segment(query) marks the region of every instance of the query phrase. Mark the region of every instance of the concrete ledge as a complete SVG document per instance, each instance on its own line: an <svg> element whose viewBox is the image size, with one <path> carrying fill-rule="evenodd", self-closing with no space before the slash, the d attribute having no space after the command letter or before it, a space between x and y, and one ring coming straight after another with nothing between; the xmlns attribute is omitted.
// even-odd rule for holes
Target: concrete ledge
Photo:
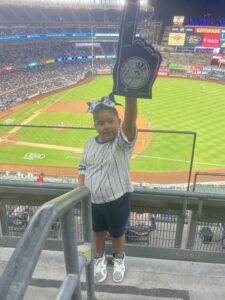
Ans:
<svg viewBox="0 0 225 300"><path fill-rule="evenodd" d="M121 300L126 299L133 300L133 295L138 295L138 299L155 299L160 300L160 299L209 300L223 300L225 293L225 266L220 264L214 264L177 261L126 257L127 272L123 283L117 284L112 281L112 276L113 268L109 258L108 272L108 276L106 280L103 284L96 285L96 291L97 299L105 299L109 300L118 299L118 295ZM31 285L28 290L28 294L35 289L41 293L46 293L42 298L33 298L31 300L40 299L45 300L54 299L50 294L54 295L62 281L66 275L63 252L47 251L43 251L33 275ZM2 273L14 249L6 249L2 248L0 251L0 272ZM85 274L81 275L82 287L85 291ZM49 299L47 295L47 290L49 291ZM27 300L32 298L25 298Z"/></svg>

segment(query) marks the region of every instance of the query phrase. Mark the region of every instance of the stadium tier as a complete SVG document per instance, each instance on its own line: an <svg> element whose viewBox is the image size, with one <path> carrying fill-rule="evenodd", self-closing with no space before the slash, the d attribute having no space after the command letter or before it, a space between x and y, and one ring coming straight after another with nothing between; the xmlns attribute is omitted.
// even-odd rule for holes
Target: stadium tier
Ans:
<svg viewBox="0 0 225 300"><path fill-rule="evenodd" d="M87 2L79 1L69 1L65 2L61 1L61 5L57 4L57 2L45 1L38 5L38 1L27 3L23 1L20 1L16 4L9 5L9 3L5 4L1 0L0 7L1 5L0 15L1 23L15 25L54 24L64 24L62 23L71 24L92 24L105 23L114 24L120 22L123 6L123 2L119 1L115 2L111 1L101 1L101 3L97 1L91 1ZM152 15L153 8L145 2L141 1L140 19L145 19Z"/></svg>

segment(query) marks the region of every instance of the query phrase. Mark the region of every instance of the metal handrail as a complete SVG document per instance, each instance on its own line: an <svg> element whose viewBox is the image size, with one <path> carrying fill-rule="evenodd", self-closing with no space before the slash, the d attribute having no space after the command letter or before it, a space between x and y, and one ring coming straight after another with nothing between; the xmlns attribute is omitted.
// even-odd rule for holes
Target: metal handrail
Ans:
<svg viewBox="0 0 225 300"><path fill-rule="evenodd" d="M65 261L67 274L68 274L61 287L65 292L65 285L68 286L68 295L63 294L65 299L81 300L80 273L86 263L87 293L89 300L94 300L94 287L93 264L92 259L88 264L84 257L78 255L75 233L75 225L73 213L73 209L76 204L81 203L82 212L86 221L83 226L84 242L91 244L91 212L90 193L87 187L83 187L71 191L52 200L42 205L33 217L29 225L24 233L3 273L0 284L0 299L9 300L19 300L23 298L40 255L48 235L48 232L56 218L61 218ZM76 279L76 285L71 283L71 278ZM59 292L57 300L62 299Z"/></svg>
<svg viewBox="0 0 225 300"><path fill-rule="evenodd" d="M195 173L193 183L193 189L192 187L193 192L195 191L197 182L197 177L201 176L205 176L220 177L224 177L225 179L225 173L220 173L216 172L218 173L198 171L196 172Z"/></svg>
<svg viewBox="0 0 225 300"><path fill-rule="evenodd" d="M192 136L192 143L190 157L189 167L187 177L187 191L190 191L193 166L195 152L196 144L197 133L193 131L179 131L175 130L147 129L140 128L139 127L138 132L147 133L156 133L167 134L186 135ZM95 130L95 128L93 127L75 126L71 126L57 125L59 126L53 125L45 125L25 124L0 124L0 127L7 127L32 128L36 128L49 129L49 128L53 129L76 130L80 129L85 130Z"/></svg>
<svg viewBox="0 0 225 300"><path fill-rule="evenodd" d="M218 224L215 229L215 236L221 237L222 232L220 228L220 223L225 225L225 194L192 192L163 189L156 189L152 190L145 188L135 188L135 192L131 194L132 208L132 212L156 214L158 226L157 230L151 235L151 239L145 244L126 243L126 255L129 256L162 259L176 259L188 261L198 261L224 264L225 260L225 254L220 244L216 245L202 245L201 239L198 233L201 226L215 227L215 224ZM1 226L0 245L2 248L6 247L15 248L25 227L19 228L10 225L7 213L11 206L24 206L36 207L73 189L74 184L52 183L48 183L38 184L34 182L14 181L0 181L0 218ZM60 237L61 235L57 228L54 234L57 233L57 239L53 238L47 240L44 246L44 250L59 251L63 251L63 244ZM76 223L79 227L89 221L86 215L82 215L84 211L81 206L82 216L75 216ZM168 220L163 221L161 214L171 214L177 216L173 223ZM79 228L75 230L79 234L78 245L90 239L83 235ZM111 243L106 243L106 253L111 254ZM170 237L171 228L171 224L173 228L174 236ZM80 206L88 201L81 201ZM164 239L169 233L168 238ZM87 234L91 234L91 230Z"/></svg>

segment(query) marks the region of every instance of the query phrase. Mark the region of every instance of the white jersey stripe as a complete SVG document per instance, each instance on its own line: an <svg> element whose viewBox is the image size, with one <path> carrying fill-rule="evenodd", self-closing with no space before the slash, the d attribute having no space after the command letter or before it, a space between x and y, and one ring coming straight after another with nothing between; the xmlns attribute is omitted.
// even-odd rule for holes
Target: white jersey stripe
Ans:
<svg viewBox="0 0 225 300"><path fill-rule="evenodd" d="M135 144L136 138L130 143L120 128L117 135L114 140L103 144L99 144L94 136L89 139L85 147L83 156L80 163L79 173L85 175L85 185L90 188L92 201L94 203L103 203L115 200L117 199L127 192L132 192L133 190L129 172L129 162Z"/></svg>

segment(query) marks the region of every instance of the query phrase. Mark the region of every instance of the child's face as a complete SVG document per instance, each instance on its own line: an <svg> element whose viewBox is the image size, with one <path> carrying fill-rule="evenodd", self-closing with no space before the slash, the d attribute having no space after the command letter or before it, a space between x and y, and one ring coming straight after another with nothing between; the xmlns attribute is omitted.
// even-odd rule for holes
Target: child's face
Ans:
<svg viewBox="0 0 225 300"><path fill-rule="evenodd" d="M95 128L99 135L99 142L103 143L106 142L112 141L116 136L119 128L120 126L121 121L112 111L108 110L103 110L99 111L97 116L94 121Z"/></svg>

